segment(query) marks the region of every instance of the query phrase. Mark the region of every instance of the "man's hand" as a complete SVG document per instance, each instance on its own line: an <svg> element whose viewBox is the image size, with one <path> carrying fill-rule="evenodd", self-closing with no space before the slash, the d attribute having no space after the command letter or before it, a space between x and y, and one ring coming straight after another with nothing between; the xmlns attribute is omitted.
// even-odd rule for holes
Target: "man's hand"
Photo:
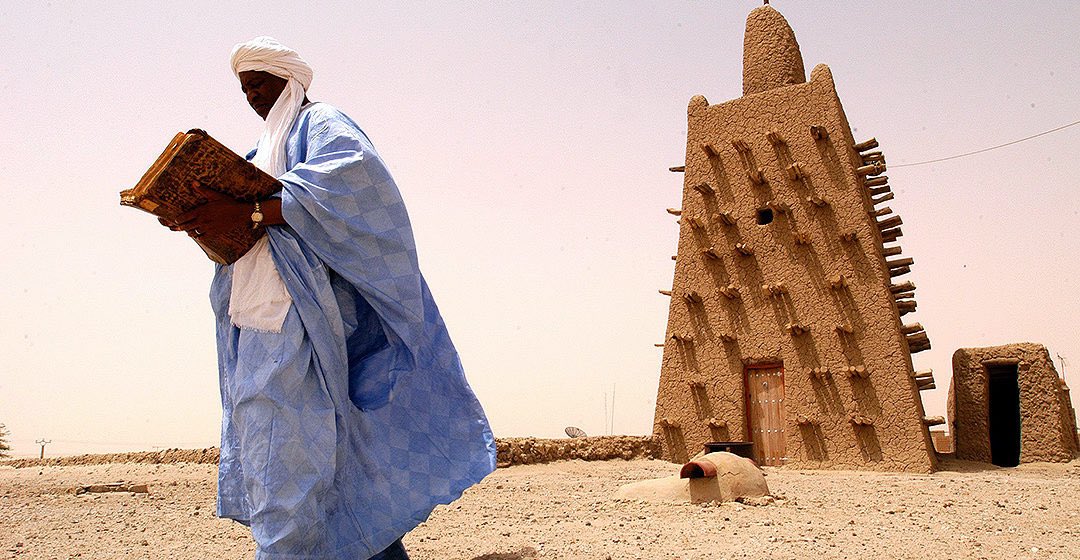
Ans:
<svg viewBox="0 0 1080 560"><path fill-rule="evenodd" d="M190 236L195 238L208 234L216 234L234 229L238 226L250 224L253 207L251 203L239 201L228 196L208 189L202 189L201 192L208 202L176 217L173 223L160 218L159 222L174 231L184 231Z"/></svg>

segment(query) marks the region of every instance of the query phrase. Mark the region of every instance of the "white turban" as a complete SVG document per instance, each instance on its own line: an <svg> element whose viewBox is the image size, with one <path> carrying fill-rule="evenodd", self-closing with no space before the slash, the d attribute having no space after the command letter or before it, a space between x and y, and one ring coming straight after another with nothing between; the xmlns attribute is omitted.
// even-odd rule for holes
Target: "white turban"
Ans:
<svg viewBox="0 0 1080 560"><path fill-rule="evenodd" d="M232 69L237 76L244 71L263 71L287 80L287 84L267 115L264 128L253 163L272 176L279 177L287 171L286 140L300 109L313 76L311 67L293 50L282 45L272 38L263 36L234 46L230 58ZM258 243L234 264L231 291L229 314L234 325L266 332L280 332L292 300L273 262L268 245L268 236L263 236Z"/></svg>
<svg viewBox="0 0 1080 560"><path fill-rule="evenodd" d="M232 69L237 76L244 71L263 71L287 80L287 84L269 112L253 163L276 178L287 170L285 142L305 97L305 93L313 78L312 69L297 52L281 44L271 37L261 36L247 42L234 45L230 58Z"/></svg>

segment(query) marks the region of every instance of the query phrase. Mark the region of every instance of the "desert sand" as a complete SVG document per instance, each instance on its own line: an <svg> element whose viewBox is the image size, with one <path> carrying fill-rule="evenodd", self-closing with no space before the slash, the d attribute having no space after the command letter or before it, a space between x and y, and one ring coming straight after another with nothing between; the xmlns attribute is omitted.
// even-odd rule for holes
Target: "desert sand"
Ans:
<svg viewBox="0 0 1080 560"><path fill-rule="evenodd" d="M413 559L507 560L535 558L663 559L782 558L1039 558L1072 559L1080 557L1080 460L1062 464L1034 463L1007 470L983 464L945 461L943 471L930 475L764 468L774 501L768 505L720 504L656 504L613 498L620 484L674 474L678 466L658 460L574 461L502 467L452 505L439 507L428 521L406 536L405 543ZM207 464L116 464L16 468L0 466L0 555L15 559L251 559L254 546L246 527L213 517L217 468ZM149 484L149 493L74 493L79 485L120 481Z"/></svg>

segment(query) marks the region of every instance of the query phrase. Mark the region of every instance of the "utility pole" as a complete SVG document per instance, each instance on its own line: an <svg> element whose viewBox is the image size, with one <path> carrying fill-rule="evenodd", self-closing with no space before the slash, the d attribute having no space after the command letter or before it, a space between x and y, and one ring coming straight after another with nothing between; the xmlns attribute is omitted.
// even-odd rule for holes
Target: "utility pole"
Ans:
<svg viewBox="0 0 1080 560"><path fill-rule="evenodd" d="M603 431L607 433L608 419L608 404L607 393L605 390L603 394L604 396L604 408L603 427Z"/></svg>
<svg viewBox="0 0 1080 560"><path fill-rule="evenodd" d="M614 435L613 431L615 408L615 387L617 386L613 383L612 393L611 400L611 409L608 434L610 435Z"/></svg>
<svg viewBox="0 0 1080 560"><path fill-rule="evenodd" d="M52 442L50 441L52 440L46 440L45 438L37 440L34 442L41 445L40 459L44 459L44 455L45 445Z"/></svg>

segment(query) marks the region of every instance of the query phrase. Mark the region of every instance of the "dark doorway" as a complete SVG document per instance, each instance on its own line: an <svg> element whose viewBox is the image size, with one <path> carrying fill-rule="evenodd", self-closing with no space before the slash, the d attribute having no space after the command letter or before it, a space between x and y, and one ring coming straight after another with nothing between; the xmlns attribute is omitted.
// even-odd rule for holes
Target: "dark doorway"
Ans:
<svg viewBox="0 0 1080 560"><path fill-rule="evenodd" d="M1021 421L1017 365L987 365L988 383L989 432L990 439L991 461L994 465L1005 467L1014 467L1019 464L1020 456Z"/></svg>

